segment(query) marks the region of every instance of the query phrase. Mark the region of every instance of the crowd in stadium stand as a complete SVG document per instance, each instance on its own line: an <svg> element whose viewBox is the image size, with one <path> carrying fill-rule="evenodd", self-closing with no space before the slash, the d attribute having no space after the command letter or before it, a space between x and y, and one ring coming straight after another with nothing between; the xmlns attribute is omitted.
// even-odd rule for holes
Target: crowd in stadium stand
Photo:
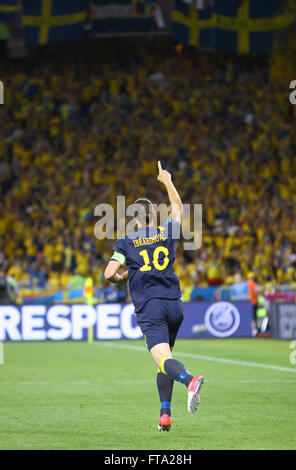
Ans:
<svg viewBox="0 0 296 470"><path fill-rule="evenodd" d="M0 212L0 263L6 266L8 275L16 280L21 289L41 290L45 292L81 288L87 276L92 276L102 300L124 300L127 294L117 287L105 284L102 275L105 264L111 254L114 240L97 240L94 235L94 207L101 202L107 202L116 207L116 195L127 195L127 204L144 195L156 203L168 202L164 191L156 179L156 164L159 159L171 173L184 202L203 204L203 242L200 250L184 251L180 242L177 246L176 273L180 278L184 301L193 300L192 293L195 286L231 286L254 278L261 286L296 282L296 150L295 146L296 123L288 97L288 91L268 80L268 67L255 60L245 61L215 53L197 53L172 47L166 57L151 51L108 61L71 57L60 61L51 56L35 61L30 69L19 63L0 63L1 77L5 84L5 106L0 107Z"/></svg>

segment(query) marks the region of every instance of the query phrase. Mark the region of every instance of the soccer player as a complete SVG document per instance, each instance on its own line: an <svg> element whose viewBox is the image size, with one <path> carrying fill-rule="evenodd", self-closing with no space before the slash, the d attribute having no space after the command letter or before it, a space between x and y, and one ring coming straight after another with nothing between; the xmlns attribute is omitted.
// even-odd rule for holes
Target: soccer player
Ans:
<svg viewBox="0 0 296 470"><path fill-rule="evenodd" d="M151 201L142 197L135 202L137 209L134 214L137 230L116 242L114 248L113 254L107 265L104 275L108 281L120 284L129 281L130 296L134 304L138 324L145 337L148 349L158 368L157 377L157 384L161 405L159 423L158 427L159 431L169 431L171 426L171 401L174 381L181 382L188 388L188 410L191 414L196 411L200 402L199 392L204 381L202 375L192 375L182 363L172 357L172 351L178 331L183 319L183 309L179 282L173 270L173 265L175 258L174 233L180 233L180 227L183 210L181 199L172 181L170 173L162 168L158 161L158 179L166 188L172 209L170 218L163 227L157 226L157 216ZM117 271L126 262L127 270L121 274Z"/></svg>

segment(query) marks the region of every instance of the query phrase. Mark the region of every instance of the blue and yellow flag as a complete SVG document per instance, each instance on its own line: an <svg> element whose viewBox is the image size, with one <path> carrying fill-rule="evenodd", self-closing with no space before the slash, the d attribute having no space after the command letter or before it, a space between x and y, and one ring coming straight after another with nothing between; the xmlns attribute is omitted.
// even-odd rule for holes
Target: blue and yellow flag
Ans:
<svg viewBox="0 0 296 470"><path fill-rule="evenodd" d="M92 26L91 30L94 35L119 34L127 34L135 32L140 33L146 33L152 31L155 27L154 15L156 6L156 0L92 0L91 5Z"/></svg>
<svg viewBox="0 0 296 470"><path fill-rule="evenodd" d="M19 6L17 1L15 0L0 0L0 22L9 23L14 22L16 13L20 10L20 6Z"/></svg>
<svg viewBox="0 0 296 470"><path fill-rule="evenodd" d="M278 0L233 0L212 2L212 6L201 10L197 10L196 3L182 0L175 0L172 15L171 35L175 41L192 45L220 49L230 52L259 54L272 52L275 33L290 27L293 21L293 13L281 13L282 2Z"/></svg>
<svg viewBox="0 0 296 470"><path fill-rule="evenodd" d="M44 44L75 39L80 38L84 36L84 25L87 19L89 2L86 0L70 0L66 2L59 0L23 0L23 22L25 38L25 42L33 44Z"/></svg>

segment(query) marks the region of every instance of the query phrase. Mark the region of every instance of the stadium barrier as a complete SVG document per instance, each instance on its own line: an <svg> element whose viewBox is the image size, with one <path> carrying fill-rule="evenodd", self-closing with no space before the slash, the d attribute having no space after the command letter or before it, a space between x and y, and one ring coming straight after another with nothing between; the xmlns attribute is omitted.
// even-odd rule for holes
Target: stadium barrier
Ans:
<svg viewBox="0 0 296 470"><path fill-rule="evenodd" d="M283 339L292 340L296 338L296 304L289 302L270 302L269 313L270 328L272 337L277 338Z"/></svg>
<svg viewBox="0 0 296 470"><path fill-rule="evenodd" d="M40 341L51 340L55 341L68 340L104 340L139 339L143 336L137 324L133 304L107 303L109 304L99 304L92 306L84 304L26 305L21 306L11 305L0 306L0 341ZM251 337L251 329L252 310L251 303L246 301L233 303L227 302L196 302L184 304L184 320L179 332L178 338L243 337Z"/></svg>
<svg viewBox="0 0 296 470"><path fill-rule="evenodd" d="M65 303L76 303L83 302L83 288L78 288L80 289L60 290L53 293L45 292L40 289L39 290L29 289L21 289L20 295L23 304L42 304ZM211 301L216 300L215 295L218 287L193 287L190 296L190 301L193 302L198 300ZM95 290L95 297L98 299L106 294L109 288L99 288ZM226 299L222 298L218 300L229 300L230 296Z"/></svg>

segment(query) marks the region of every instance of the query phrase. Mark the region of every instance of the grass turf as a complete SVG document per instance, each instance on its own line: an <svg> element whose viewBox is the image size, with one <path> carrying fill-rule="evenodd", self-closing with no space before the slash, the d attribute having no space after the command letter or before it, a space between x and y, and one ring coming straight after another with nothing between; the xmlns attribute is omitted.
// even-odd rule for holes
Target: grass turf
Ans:
<svg viewBox="0 0 296 470"><path fill-rule="evenodd" d="M197 413L190 415L186 408L187 393L183 384L175 383L172 404L172 430L168 433L158 433L157 426L160 405L156 385L156 369L142 341L98 342L91 344L79 342L4 343L5 364L0 366L0 449L135 449L162 450L225 449L296 449L295 425L296 411L295 399L296 387L296 367L289 363L289 342L270 339L211 339L207 340L176 340L175 357L183 362L192 373L200 373L204 375L206 382L201 392L201 404ZM261 363L291 368L293 372L217 362L215 358ZM199 359L193 355L211 356L214 360Z"/></svg>

